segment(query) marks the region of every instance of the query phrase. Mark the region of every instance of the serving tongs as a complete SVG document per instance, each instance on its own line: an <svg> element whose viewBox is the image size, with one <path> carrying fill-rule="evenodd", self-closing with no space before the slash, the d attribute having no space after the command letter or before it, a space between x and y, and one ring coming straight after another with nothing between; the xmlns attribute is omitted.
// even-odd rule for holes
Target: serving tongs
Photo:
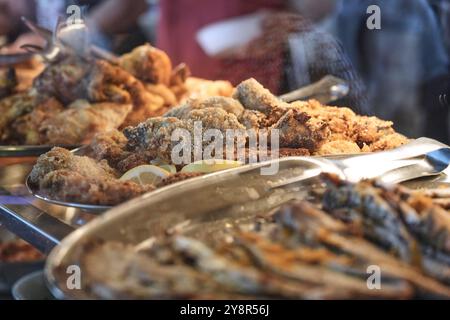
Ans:
<svg viewBox="0 0 450 320"><path fill-rule="evenodd" d="M349 91L349 87L348 83L344 80L331 75L327 75L318 81L311 84L290 92L278 97L285 102L291 102L299 100L305 100L314 99L324 104L337 100L341 99L347 95Z"/></svg>
<svg viewBox="0 0 450 320"><path fill-rule="evenodd" d="M36 55L41 56L46 62L52 62L58 57L60 53L68 50L82 57L88 57L91 55L98 58L104 59L114 64L118 64L118 56L90 43L88 29L85 23L81 19L75 23L67 23L59 19L54 32L40 26L24 17L22 17L23 23L34 33L46 41L45 47L27 44L22 46L26 53L12 54L6 54L0 55L0 66L5 66L19 63L27 61Z"/></svg>

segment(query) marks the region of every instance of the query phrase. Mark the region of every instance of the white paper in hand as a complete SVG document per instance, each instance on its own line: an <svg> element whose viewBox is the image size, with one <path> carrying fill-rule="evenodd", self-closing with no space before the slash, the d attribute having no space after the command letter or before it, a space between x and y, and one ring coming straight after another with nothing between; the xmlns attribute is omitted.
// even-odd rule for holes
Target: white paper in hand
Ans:
<svg viewBox="0 0 450 320"><path fill-rule="evenodd" d="M199 30L196 36L197 41L208 56L215 56L232 49L237 48L246 44L252 40L258 37L262 34L262 29L261 25L264 18L268 13L265 11L259 11L255 13L221 21L208 25Z"/></svg>

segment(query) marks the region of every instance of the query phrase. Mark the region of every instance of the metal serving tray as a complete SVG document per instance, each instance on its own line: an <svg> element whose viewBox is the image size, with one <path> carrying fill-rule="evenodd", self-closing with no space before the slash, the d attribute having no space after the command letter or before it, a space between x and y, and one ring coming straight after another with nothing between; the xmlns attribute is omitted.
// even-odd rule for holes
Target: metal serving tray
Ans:
<svg viewBox="0 0 450 320"><path fill-rule="evenodd" d="M45 153L49 151L56 146L44 145L24 145L20 146L0 145L0 157L35 157ZM61 147L71 150L79 147L79 145L58 145Z"/></svg>
<svg viewBox="0 0 450 320"><path fill-rule="evenodd" d="M244 223L259 215L266 213L289 201L297 199L314 199L314 191L322 187L319 177L322 172L335 173L342 178L346 178L344 171L346 161L352 161L358 157L341 159L333 161L311 157L290 157L274 160L280 165L278 174L270 176L261 176L260 169L269 163L250 165L188 180L149 193L112 209L90 223L77 230L62 241L51 253L47 261L45 272L49 288L57 298L93 298L90 292L82 290L69 290L66 285L68 275L66 271L68 266L79 264L81 254L85 245L97 240L113 240L141 247L146 245L150 239L164 235L170 229L181 229L187 234L210 244L223 235L226 230L234 225ZM415 156L418 151L427 152L443 146L439 143L434 144L433 140L427 139L421 143L385 154L385 158L393 158L400 153L405 153L409 156ZM364 155L359 160L371 159ZM420 144L422 148L415 148Z"/></svg>

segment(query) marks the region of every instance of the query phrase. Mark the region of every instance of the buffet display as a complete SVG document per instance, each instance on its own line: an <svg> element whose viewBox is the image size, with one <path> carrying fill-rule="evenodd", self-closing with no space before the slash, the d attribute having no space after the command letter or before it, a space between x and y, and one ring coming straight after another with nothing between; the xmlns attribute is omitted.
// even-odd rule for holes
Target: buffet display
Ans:
<svg viewBox="0 0 450 320"><path fill-rule="evenodd" d="M351 166L341 167L330 159L377 153L381 163L400 164L387 151L405 152L404 146L413 141L394 130L392 122L357 114L349 108L328 106L316 100L285 102L251 78L234 87L227 81L211 81L192 77L186 64L174 66L166 53L147 44L119 57L105 59L64 50L44 65L40 62L29 62L30 69L39 71L24 77L17 66L0 68L0 150L33 150L40 154L25 182L34 196L52 203L106 213L68 236L52 253L47 261L46 276L54 294L62 298L215 299L333 299L378 298L385 299L450 298L450 188L433 188L425 182L417 190L375 179L360 179L350 182L346 173ZM419 159L427 162L431 170L421 168L409 177L444 176L450 160L449 147L436 142L431 149L402 158L412 162L397 167L417 168ZM42 259L41 255L25 243L16 242L0 246L0 261L10 262ZM83 290L72 294L62 287L66 275L60 272L70 264L78 264L83 270ZM254 159L261 163L269 159L283 169L269 178L255 178L247 173L256 170ZM371 266L383 271L383 281L380 290L371 290L367 283L367 271ZM209 130L224 138L232 130L235 134L232 146L215 138L197 141L196 135L204 136ZM178 129L188 134L181 147L186 153L174 160L180 152L180 140L173 140ZM211 159L197 159L196 150L210 148ZM1 203L0 211L14 217L14 209ZM366 171L374 170L362 157L349 164L367 165ZM32 216L24 225L34 228ZM441 153L429 156L433 150Z"/></svg>

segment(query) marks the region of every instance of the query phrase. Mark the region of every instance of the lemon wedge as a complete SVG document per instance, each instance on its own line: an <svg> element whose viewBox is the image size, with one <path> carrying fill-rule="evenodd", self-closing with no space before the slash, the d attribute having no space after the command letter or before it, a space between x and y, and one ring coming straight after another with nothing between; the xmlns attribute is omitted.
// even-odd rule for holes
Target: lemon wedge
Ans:
<svg viewBox="0 0 450 320"><path fill-rule="evenodd" d="M125 181L133 181L139 184L143 185L152 184L156 184L162 180L170 175L170 172L161 168L157 166L151 165L142 165L129 170L118 180Z"/></svg>
<svg viewBox="0 0 450 320"><path fill-rule="evenodd" d="M185 166L181 170L181 172L190 173L210 173L224 170L238 167L242 165L242 163L238 161L231 160L213 159L207 160L202 160L191 163Z"/></svg>

